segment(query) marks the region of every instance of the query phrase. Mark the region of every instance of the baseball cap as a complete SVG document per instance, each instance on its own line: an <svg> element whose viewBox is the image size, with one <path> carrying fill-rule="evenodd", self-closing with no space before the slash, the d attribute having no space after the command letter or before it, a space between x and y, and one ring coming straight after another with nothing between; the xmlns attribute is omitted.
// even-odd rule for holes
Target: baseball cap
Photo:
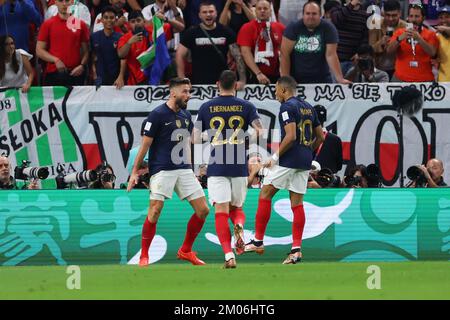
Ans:
<svg viewBox="0 0 450 320"><path fill-rule="evenodd" d="M438 14L443 13L450 13L450 5L446 5L442 7L441 7L437 10Z"/></svg>

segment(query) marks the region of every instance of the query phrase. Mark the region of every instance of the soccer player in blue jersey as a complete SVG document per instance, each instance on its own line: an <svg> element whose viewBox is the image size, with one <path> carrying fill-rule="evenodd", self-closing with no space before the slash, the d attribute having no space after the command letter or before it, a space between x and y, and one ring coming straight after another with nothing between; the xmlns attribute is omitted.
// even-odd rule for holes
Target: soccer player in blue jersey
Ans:
<svg viewBox="0 0 450 320"><path fill-rule="evenodd" d="M247 193L248 175L248 170L245 143L245 134L250 124L255 130L254 138L260 134L262 128L260 119L255 106L251 103L236 97L236 76L232 71L226 70L221 73L218 83L219 91L219 96L205 103L200 107L194 129L194 142L198 143L202 132L207 131L211 141L211 152L208 165L207 174L208 195L210 203L215 207L215 225L217 234L225 255L225 268L236 268L236 260L231 245L231 234L228 222L229 217L234 225L235 245L236 253L241 255L244 251L243 227L245 220L245 215L242 208Z"/></svg>
<svg viewBox="0 0 450 320"><path fill-rule="evenodd" d="M309 173L313 157L313 152L324 140L322 129L314 108L308 103L296 97L296 88L297 84L291 76L283 76L276 82L276 97L281 104L278 116L281 130L281 143L277 152L263 166L270 168L269 173L265 176L259 199L255 225L255 239L246 244L244 252L255 252L261 255L264 251L263 238L271 212L271 200L279 189L289 189L293 219L292 232L293 240L291 252L282 264L294 264L301 261L302 256L301 249L302 237L305 221L305 214L303 206L303 197L306 191Z"/></svg>
<svg viewBox="0 0 450 320"><path fill-rule="evenodd" d="M190 203L195 212L190 219L187 226L187 230L184 242L177 254L179 259L190 261L193 265L205 265L204 261L200 260L192 249L192 245L202 228L209 210L204 193L200 184L196 178L192 169L190 158L190 136L193 126L190 113L186 110L190 95L191 84L188 78L176 78L171 80L169 84L170 94L169 100L156 108L148 115L140 148L136 157L128 186L128 192L138 183L138 171L145 155L149 150L148 161L150 180L150 201L148 215L144 223L142 233L142 247L139 266L147 266L149 262L148 251L156 231L156 225L164 204L165 199L171 199L174 189L180 199L187 199Z"/></svg>

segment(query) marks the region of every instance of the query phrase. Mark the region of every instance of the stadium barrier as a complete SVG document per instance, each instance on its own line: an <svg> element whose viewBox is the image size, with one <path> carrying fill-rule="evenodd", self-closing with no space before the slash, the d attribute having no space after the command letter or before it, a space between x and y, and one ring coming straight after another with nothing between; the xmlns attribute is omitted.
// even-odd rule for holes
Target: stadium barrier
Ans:
<svg viewBox="0 0 450 320"><path fill-rule="evenodd" d="M49 179L42 182L42 188L55 188L56 166L61 163L68 173L94 168L104 160L111 164L115 171L118 186L128 178L126 167L130 149L139 145L141 124L149 112L167 99L169 91L166 86L125 87L120 90L110 87L85 87L32 87L26 95L18 89L0 89L0 154L6 152L10 156L13 166L25 159L30 160L32 166L48 166L50 170ZM399 186L399 158L404 159L403 168L422 163L430 157L437 157L443 160L445 168L445 180L450 181L450 152L447 127L450 122L450 83L415 83L424 95L424 108L412 118L404 117L404 135L400 138L398 117L391 100L395 91L408 84L390 83L382 84L361 83L348 86L338 84L308 85L298 86L298 95L314 105L319 104L326 106L328 113L327 128L340 136L343 142L343 154L346 165L377 163L381 169L384 186ZM278 118L279 103L275 99L273 86L249 85L237 95L256 104L265 128L279 129ZM217 87L210 85L193 87L192 94L188 107L194 117L201 104L217 95ZM276 147L280 137L276 135L270 137L267 152ZM399 157L398 144L402 139L405 147L403 157Z"/></svg>
<svg viewBox="0 0 450 320"><path fill-rule="evenodd" d="M24 191L0 191L0 266L28 265L81 264L134 264L138 262L142 224L146 216L148 204L148 191L138 189L128 194L123 190L42 190ZM320 190L309 190L305 198L306 223L304 232L303 251L305 261L383 261L450 260L450 194L444 189L324 189ZM166 202L158 224L156 234L150 250L150 262L171 263L176 261L176 253L184 238L187 222L193 211L186 201L180 201L175 194L173 199ZM287 191L279 191L272 203L272 213L265 239L266 253L262 256L248 254L238 257L239 262L281 262L290 248L292 215ZM223 262L223 254L215 233L213 209L194 245L194 249L208 263ZM247 240L253 237L255 216L259 191L252 189L248 194L244 209L246 213L245 236Z"/></svg>

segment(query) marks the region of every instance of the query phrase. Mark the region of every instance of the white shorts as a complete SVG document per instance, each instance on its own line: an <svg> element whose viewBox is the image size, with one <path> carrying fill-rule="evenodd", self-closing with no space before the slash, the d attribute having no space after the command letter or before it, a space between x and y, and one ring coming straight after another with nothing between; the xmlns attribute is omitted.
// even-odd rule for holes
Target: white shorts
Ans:
<svg viewBox="0 0 450 320"><path fill-rule="evenodd" d="M150 177L150 199L163 201L172 198L173 191L177 192L178 197L182 200L186 198L190 201L205 196L205 195L201 186L195 175L191 169L179 169L175 170L163 170Z"/></svg>
<svg viewBox="0 0 450 320"><path fill-rule="evenodd" d="M278 189L284 189L300 194L305 194L306 192L309 175L309 170L296 169L283 167L276 165L269 169L268 174L264 178L263 185L271 185Z"/></svg>
<svg viewBox="0 0 450 320"><path fill-rule="evenodd" d="M248 177L227 177L213 176L208 178L207 182L208 188L208 195L209 201L212 206L216 203L220 204L229 202L233 206L238 207L242 207L245 200L248 188L247 189L247 185Z"/></svg>

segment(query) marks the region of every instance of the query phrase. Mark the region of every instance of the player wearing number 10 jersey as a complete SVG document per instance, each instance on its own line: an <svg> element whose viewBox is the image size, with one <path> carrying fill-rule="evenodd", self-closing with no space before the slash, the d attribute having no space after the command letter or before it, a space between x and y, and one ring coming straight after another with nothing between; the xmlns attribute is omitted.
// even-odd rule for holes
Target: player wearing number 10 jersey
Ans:
<svg viewBox="0 0 450 320"><path fill-rule="evenodd" d="M259 116L254 105L247 101L235 97L236 89L236 77L234 73L228 70L221 73L218 84L220 96L205 103L200 107L194 129L194 141L198 143L201 132L206 131L211 139L211 152L207 171L208 181L207 179L209 201L215 208L215 223L217 235L225 254L225 268L236 268L236 261L231 245L231 234L228 223L228 218L230 218L234 226L235 244L236 254L244 253L243 227L245 220L245 215L242 208L247 192L247 182L248 171L245 146L245 133L250 125L254 128L257 136L261 131L261 126Z"/></svg>
<svg viewBox="0 0 450 320"><path fill-rule="evenodd" d="M276 99L281 102L279 117L281 132L281 143L278 151L275 155L263 165L270 169L264 180L259 199L255 225L255 238L245 246L245 252L255 252L260 254L264 253L263 238L271 214L271 200L279 189L289 189L293 218L292 232L293 240L291 252L282 264L294 264L301 261L301 248L302 236L305 223L305 214L303 206L303 197L306 191L307 183L313 157L313 152L324 140L322 129L314 108L306 102L296 97L296 82L291 76L283 76L276 82Z"/></svg>

